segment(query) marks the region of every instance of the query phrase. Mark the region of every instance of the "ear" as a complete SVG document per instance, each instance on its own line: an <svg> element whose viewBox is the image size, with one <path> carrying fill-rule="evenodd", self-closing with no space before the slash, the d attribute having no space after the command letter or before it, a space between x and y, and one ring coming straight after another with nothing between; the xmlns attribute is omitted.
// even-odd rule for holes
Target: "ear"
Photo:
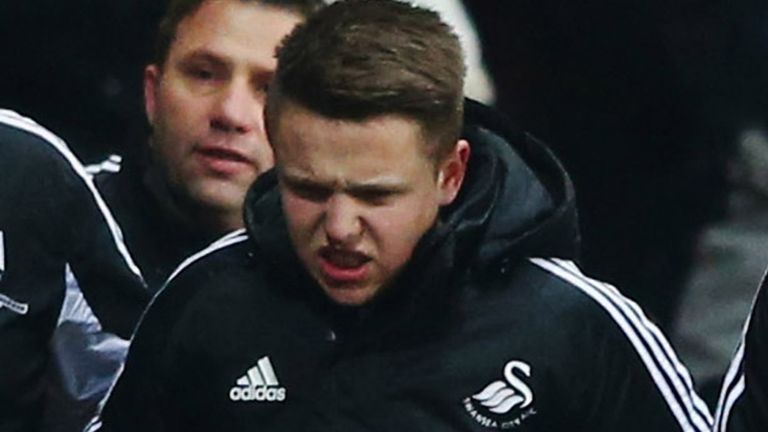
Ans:
<svg viewBox="0 0 768 432"><path fill-rule="evenodd" d="M144 87L144 100L146 116L150 126L153 126L155 121L156 105L156 94L158 90L161 72L157 65L151 64L146 67L144 71L143 83Z"/></svg>
<svg viewBox="0 0 768 432"><path fill-rule="evenodd" d="M458 194L464 179L470 154L470 145L468 141L464 140L459 140L455 145L453 149L440 165L438 173L439 205L444 206L452 203Z"/></svg>

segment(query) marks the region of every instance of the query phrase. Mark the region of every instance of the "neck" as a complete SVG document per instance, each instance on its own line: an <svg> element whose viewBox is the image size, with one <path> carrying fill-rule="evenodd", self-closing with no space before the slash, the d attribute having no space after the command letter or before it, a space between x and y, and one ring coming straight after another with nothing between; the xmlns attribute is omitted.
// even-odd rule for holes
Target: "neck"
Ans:
<svg viewBox="0 0 768 432"><path fill-rule="evenodd" d="M226 212L219 209L204 206L189 199L173 189L155 167L146 168L142 181L156 201L167 219L179 224L186 231L197 237L215 238L231 231L245 227L241 213Z"/></svg>

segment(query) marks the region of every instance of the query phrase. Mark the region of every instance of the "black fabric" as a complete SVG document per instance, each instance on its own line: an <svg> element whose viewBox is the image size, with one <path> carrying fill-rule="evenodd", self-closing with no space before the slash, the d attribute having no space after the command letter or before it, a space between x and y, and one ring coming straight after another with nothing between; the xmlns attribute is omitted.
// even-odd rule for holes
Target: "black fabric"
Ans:
<svg viewBox="0 0 768 432"><path fill-rule="evenodd" d="M171 220L144 183L144 167L140 162L138 157L126 157L118 173L105 172L96 176L96 183L122 229L125 240L143 274L151 293L156 293L176 267L187 257L202 248L216 238L186 228L176 221Z"/></svg>
<svg viewBox="0 0 768 432"><path fill-rule="evenodd" d="M110 152L126 153L136 148L135 143L143 139L146 133L146 124L142 93L142 70L150 61L157 26L168 2L164 0L115 0L107 2L88 0L27 0L5 4L0 19L0 49L7 54L0 70L0 106L9 106L20 112L31 116L65 139L81 159L88 162L96 160Z"/></svg>
<svg viewBox="0 0 768 432"><path fill-rule="evenodd" d="M683 430L632 343L604 308L571 284L538 266L529 258L543 254L574 259L577 239L573 194L566 174L543 146L525 134L505 134L486 123L467 123L465 133L472 146L468 176L456 203L442 210L437 224L422 237L408 265L386 290L365 306L343 307L331 303L303 269L290 245L274 172L260 176L245 199L247 233L224 241L179 273L158 295L139 326L123 373L103 411L101 431L200 431L207 430L324 431L483 431L509 429L531 432L554 431L626 432ZM473 398L487 388L504 389L509 407L494 413ZM284 400L257 399L256 391L284 391ZM483 118L485 108L470 103L466 118ZM265 362L274 373L274 384L252 375L264 374ZM253 393L253 400L240 399L244 388Z"/></svg>
<svg viewBox="0 0 768 432"><path fill-rule="evenodd" d="M45 384L45 370L48 365L50 353L48 344L57 323L65 292L65 264L69 263L85 297L105 331L128 338L149 299L142 281L133 273L118 249L104 214L99 208L96 196L70 162L53 145L36 135L8 125L6 121L12 114L0 113L0 227L4 268L0 274L0 294L8 301L26 305L29 309L15 311L4 302L0 310L0 431L38 431L42 418ZM14 116L13 120L37 130L42 128Z"/></svg>
<svg viewBox="0 0 768 432"><path fill-rule="evenodd" d="M768 370L765 366L768 358L768 277L765 277L761 284L749 318L749 323L743 343L744 355L736 364L737 368L729 372L726 376L720 398L718 411L722 410L716 426L721 427L728 432L754 432L768 430ZM738 389L741 378L745 381L743 389Z"/></svg>

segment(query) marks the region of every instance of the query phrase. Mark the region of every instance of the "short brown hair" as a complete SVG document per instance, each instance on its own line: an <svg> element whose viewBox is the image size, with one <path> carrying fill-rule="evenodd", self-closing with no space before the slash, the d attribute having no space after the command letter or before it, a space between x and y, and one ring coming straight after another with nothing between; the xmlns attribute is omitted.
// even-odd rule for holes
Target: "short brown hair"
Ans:
<svg viewBox="0 0 768 432"><path fill-rule="evenodd" d="M165 13L159 24L155 45L155 51L153 61L157 66L162 66L166 61L172 44L175 38L179 23L185 18L195 13L204 2L213 0L170 0ZM256 3L289 11L298 14L306 19L312 14L324 6L323 0L228 0L231 1L239 1L243 3Z"/></svg>
<svg viewBox="0 0 768 432"><path fill-rule="evenodd" d="M275 126L281 98L285 98L325 117L342 120L360 121L380 115L400 115L418 121L427 140L437 145L426 149L431 156L439 158L451 150L459 137L463 114L463 83L465 71L463 55L458 38L436 12L393 0L342 0L328 6L297 27L283 42L278 51L278 65L267 102L267 128Z"/></svg>

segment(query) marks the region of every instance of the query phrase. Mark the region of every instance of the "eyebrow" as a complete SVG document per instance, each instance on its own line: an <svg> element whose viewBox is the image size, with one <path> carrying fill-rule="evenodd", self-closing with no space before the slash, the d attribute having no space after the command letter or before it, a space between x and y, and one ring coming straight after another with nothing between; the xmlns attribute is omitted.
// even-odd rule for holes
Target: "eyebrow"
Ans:
<svg viewBox="0 0 768 432"><path fill-rule="evenodd" d="M354 183L349 183L340 189L348 193L365 193L376 192L401 193L410 190L408 186L397 180L384 177L380 177L366 181ZM334 181L328 182L319 181L301 173L288 173L282 170L280 175L284 180L290 184L304 186L317 186L334 190L338 190Z"/></svg>
<svg viewBox="0 0 768 432"><path fill-rule="evenodd" d="M199 61L203 61L225 66L230 65L226 58L211 51L207 49L203 48L198 48L188 53L179 59L182 64L186 64L190 62Z"/></svg>
<svg viewBox="0 0 768 432"><path fill-rule="evenodd" d="M185 55L178 59L178 63L183 66L187 66L196 62L206 62L216 67L223 67L228 69L232 69L236 67L236 63L227 56L216 52L204 47L201 47L189 52ZM247 66L251 74L258 79L265 80L269 80L274 74L274 68L257 63L250 63Z"/></svg>

